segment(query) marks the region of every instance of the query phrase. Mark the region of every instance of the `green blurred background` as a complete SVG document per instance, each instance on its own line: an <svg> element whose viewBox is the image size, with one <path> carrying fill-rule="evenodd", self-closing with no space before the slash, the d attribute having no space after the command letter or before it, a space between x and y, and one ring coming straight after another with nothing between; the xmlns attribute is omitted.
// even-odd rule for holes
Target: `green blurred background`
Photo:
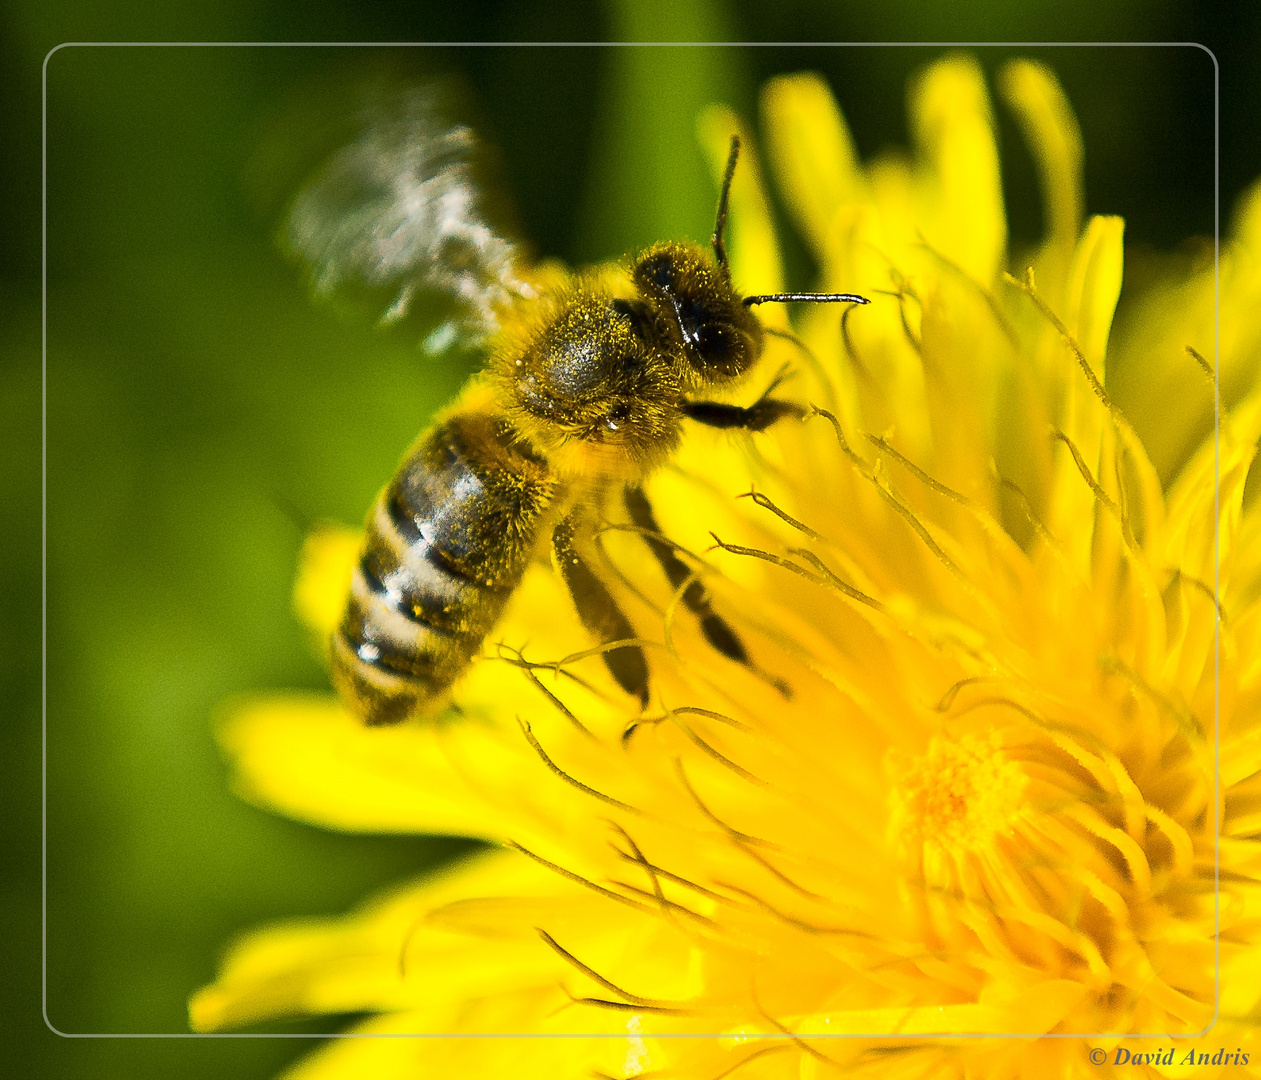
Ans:
<svg viewBox="0 0 1261 1080"><path fill-rule="evenodd" d="M210 733L215 708L235 693L326 684L289 609L292 570L304 523L326 517L355 523L431 410L451 397L471 367L425 361L408 329L384 333L314 306L270 241L281 201L321 138L310 122L344 87L387 67L396 77L459 76L498 150L521 232L536 254L585 263L667 236L707 237L715 194L695 145L692 116L714 99L754 116L757 86L772 73L816 68L829 77L865 156L906 141L905 84L940 48L169 48L72 46L48 59L47 616L47 995L49 1020L66 1033L183 1033L188 992L211 978L219 951L235 933L270 918L342 912L366 895L463 849L460 840L334 835L268 815L233 798ZM4 150L0 154L0 320L4 619L0 623L5 843L0 1075L19 1077L268 1077L311 1046L303 1039L68 1039L50 1033L40 1018L40 62L62 41L299 40L1202 40L1222 60L1222 226L1240 190L1261 172L1255 125L1261 33L1257 4L1117 3L1101 13L1085 3L974 4L962 19L933 4L681 3L666 16L645 2L557 5L532 0L360 5L203 3L137 9L83 1L52 12L32 0L10 0L0 15ZM1010 55L1042 56L1059 72L1085 130L1088 209L1125 215L1129 252L1172 248L1213 231L1213 62L1199 49L977 49L990 74ZM1032 163L1010 120L999 111L1009 214L1017 243L1036 238L1041 225ZM791 284L808 287L812 270L800 245L789 243ZM274 1029L335 1030L344 1019Z"/></svg>

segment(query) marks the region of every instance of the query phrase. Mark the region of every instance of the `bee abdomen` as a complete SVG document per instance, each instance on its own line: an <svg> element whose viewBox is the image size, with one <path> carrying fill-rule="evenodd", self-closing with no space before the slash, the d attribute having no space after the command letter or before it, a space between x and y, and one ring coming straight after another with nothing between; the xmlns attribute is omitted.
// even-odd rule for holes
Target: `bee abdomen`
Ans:
<svg viewBox="0 0 1261 1080"><path fill-rule="evenodd" d="M453 414L424 435L373 507L344 615L332 643L332 678L344 700L370 724L391 724L424 710L447 690L469 663L498 618L532 557L542 520L554 498L557 485L544 464L522 447L502 422L481 412Z"/></svg>

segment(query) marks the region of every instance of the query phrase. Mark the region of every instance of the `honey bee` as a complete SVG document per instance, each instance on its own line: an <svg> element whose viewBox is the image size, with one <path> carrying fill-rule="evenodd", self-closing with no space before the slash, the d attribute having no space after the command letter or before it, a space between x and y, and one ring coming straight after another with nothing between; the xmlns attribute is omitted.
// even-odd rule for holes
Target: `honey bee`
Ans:
<svg viewBox="0 0 1261 1080"><path fill-rule="evenodd" d="M709 400L703 395L738 384L758 362L767 333L752 310L761 303L801 301L866 304L853 294L797 293L740 296L732 282L723 240L729 195L740 144L733 136L712 236L712 257L690 241L659 243L631 258L624 288L597 271L576 275L559 288L539 291L519 271L517 250L486 223L472 165L477 145L471 129L443 122L429 94L419 90L342 150L298 193L288 219L288 244L310 267L316 292L333 291L349 280L397 290L385 317L398 319L421 292L454 299L459 315L428 340L481 340L489 353L484 369L419 438L369 512L366 533L342 617L329 645L332 680L346 705L371 725L391 724L432 712L479 651L530 564L547 548L586 629L602 644L635 639L635 630L584 551L607 503L617 492L669 581L681 594L711 646L737 663L750 663L744 644L658 527L642 482L677 450L688 422L755 433L805 410L768 392L748 407ZM651 672L642 649L630 642L602 653L610 673L625 692L647 704Z"/></svg>

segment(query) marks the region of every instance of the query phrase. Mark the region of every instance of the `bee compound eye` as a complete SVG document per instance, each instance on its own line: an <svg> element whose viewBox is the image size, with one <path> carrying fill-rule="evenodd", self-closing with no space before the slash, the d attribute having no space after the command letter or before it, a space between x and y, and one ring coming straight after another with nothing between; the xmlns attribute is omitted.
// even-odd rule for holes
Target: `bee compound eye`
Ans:
<svg viewBox="0 0 1261 1080"><path fill-rule="evenodd" d="M621 431L629 418L629 410L624 406L619 405L614 407L607 412L604 421L604 428L611 433L616 433Z"/></svg>
<svg viewBox="0 0 1261 1080"><path fill-rule="evenodd" d="M693 346L701 361L698 367L716 374L737 374L746 367L749 348L751 343L748 335L729 322L711 321L702 324L697 330Z"/></svg>
<svg viewBox="0 0 1261 1080"><path fill-rule="evenodd" d="M646 257L639 262L636 268L636 275L646 284L663 292L669 292L673 287L676 275L674 261L670 253L662 251Z"/></svg>

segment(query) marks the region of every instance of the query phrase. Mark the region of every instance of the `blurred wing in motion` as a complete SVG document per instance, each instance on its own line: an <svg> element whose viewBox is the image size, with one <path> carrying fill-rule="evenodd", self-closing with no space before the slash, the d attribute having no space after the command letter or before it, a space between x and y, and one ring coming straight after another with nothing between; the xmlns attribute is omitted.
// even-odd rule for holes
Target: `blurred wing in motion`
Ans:
<svg viewBox="0 0 1261 1080"><path fill-rule="evenodd" d="M385 296L382 322L400 321L420 300L435 303L447 320L428 336L426 348L439 352L458 335L471 345L485 339L497 328L499 308L534 293L516 273L517 255L514 245L496 232L486 220L484 194L476 181L479 144L471 128L444 120L433 88L407 90L386 110L374 114L355 140L332 155L303 186L292 203L283 230L283 244L307 267L312 289L321 298L366 290Z"/></svg>

